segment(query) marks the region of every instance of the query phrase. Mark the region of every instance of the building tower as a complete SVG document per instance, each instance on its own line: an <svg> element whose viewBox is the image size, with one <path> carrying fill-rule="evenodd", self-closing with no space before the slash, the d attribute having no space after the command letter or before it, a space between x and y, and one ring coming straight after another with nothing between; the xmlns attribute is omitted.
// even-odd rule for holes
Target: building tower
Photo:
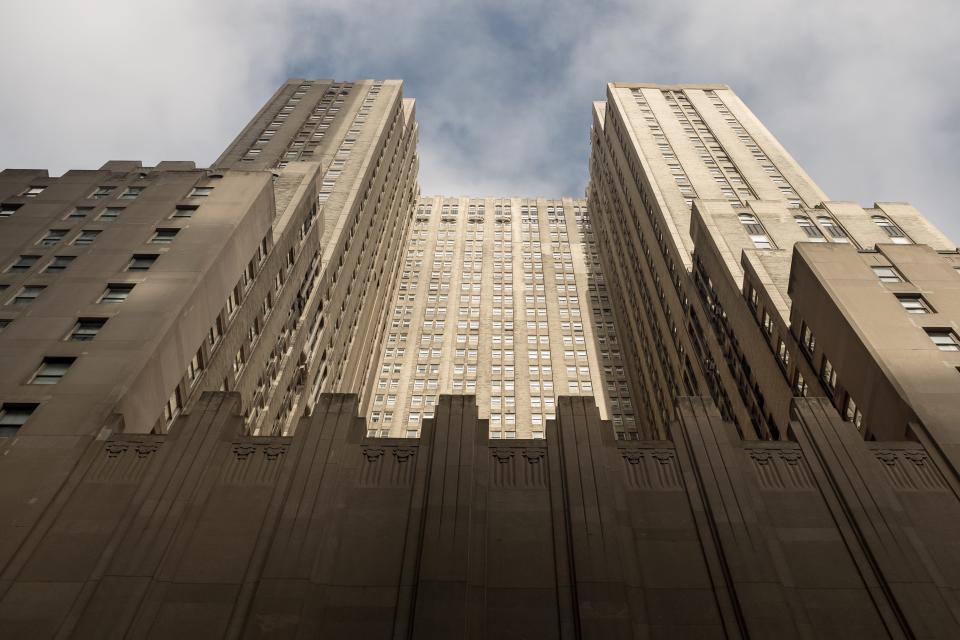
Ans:
<svg viewBox="0 0 960 640"><path fill-rule="evenodd" d="M960 262L955 246L909 204L880 202L868 210L851 203L830 201L733 92L723 85L664 85L617 83L608 85L606 102L594 104L589 201L613 301L642 303L614 305L637 407L643 407L642 426L648 436L664 437L676 416L675 399L682 396L709 396L745 439L787 438L793 397L825 397L868 439L904 438L910 421L927 414L929 428L957 406L947 397L960 391L956 367L956 275ZM939 401L914 386L934 375Z"/></svg>

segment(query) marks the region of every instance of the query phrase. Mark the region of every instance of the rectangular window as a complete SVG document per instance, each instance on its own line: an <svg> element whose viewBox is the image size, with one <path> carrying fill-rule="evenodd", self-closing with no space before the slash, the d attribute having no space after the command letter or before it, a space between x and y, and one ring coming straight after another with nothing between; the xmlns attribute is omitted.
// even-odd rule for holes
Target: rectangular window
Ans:
<svg viewBox="0 0 960 640"><path fill-rule="evenodd" d="M815 353L816 341L815 336L810 328L804 324L802 330L802 344L806 351L811 354Z"/></svg>
<svg viewBox="0 0 960 640"><path fill-rule="evenodd" d="M960 352L960 340L952 330L948 329L943 329L927 328L926 332L935 345L942 351L953 352Z"/></svg>
<svg viewBox="0 0 960 640"><path fill-rule="evenodd" d="M73 357L46 357L30 381L30 384L43 385L51 385L59 383L75 360Z"/></svg>
<svg viewBox="0 0 960 640"><path fill-rule="evenodd" d="M243 346L236 352L233 364L233 368L234 374L238 374L243 368L245 364L246 360L246 356Z"/></svg>
<svg viewBox="0 0 960 640"><path fill-rule="evenodd" d="M46 287L41 285L27 285L29 286L24 286L11 302L13 304L28 304L35 300Z"/></svg>
<svg viewBox="0 0 960 640"><path fill-rule="evenodd" d="M41 246L52 246L56 244L64 238L68 230L49 230L47 234L37 243Z"/></svg>
<svg viewBox="0 0 960 640"><path fill-rule="evenodd" d="M794 383L793 388L795 396L803 397L807 396L808 386L803 376L799 370L796 370L794 378Z"/></svg>
<svg viewBox="0 0 960 640"><path fill-rule="evenodd" d="M848 395L844 412L844 418L845 420L853 423L859 431L863 431L863 415L853 398Z"/></svg>
<svg viewBox="0 0 960 640"><path fill-rule="evenodd" d="M55 273L63 271L70 265L75 258L74 256L55 256L54 258L47 266L44 270L44 273Z"/></svg>
<svg viewBox="0 0 960 640"><path fill-rule="evenodd" d="M933 311L922 295L916 294L901 294L896 296L902 307L910 314L927 314Z"/></svg>
<svg viewBox="0 0 960 640"><path fill-rule="evenodd" d="M90 245L102 231L96 230L83 230L74 240L72 244L74 245L81 246Z"/></svg>
<svg viewBox="0 0 960 640"><path fill-rule="evenodd" d="M22 205L9 203L0 204L0 218L5 217L9 217L13 215Z"/></svg>
<svg viewBox="0 0 960 640"><path fill-rule="evenodd" d="M136 199L143 191L145 187L137 186L130 186L121 194L120 198L125 199Z"/></svg>
<svg viewBox="0 0 960 640"><path fill-rule="evenodd" d="M790 360L790 353L785 342L781 339L778 338L777 352L778 358L784 366L789 366Z"/></svg>
<svg viewBox="0 0 960 640"><path fill-rule="evenodd" d="M145 271L150 269L159 256L151 254L135 254L131 260L127 267L127 271Z"/></svg>
<svg viewBox="0 0 960 640"><path fill-rule="evenodd" d="M764 309L763 316L763 327L765 331L768 335L772 335L774 330L774 323L772 318L768 312Z"/></svg>
<svg viewBox="0 0 960 640"><path fill-rule="evenodd" d="M190 193L188 197L206 197L210 195L214 187L194 187Z"/></svg>
<svg viewBox="0 0 960 640"><path fill-rule="evenodd" d="M169 426L178 415L182 407L180 392L179 387L176 387L164 407L164 418L165 426Z"/></svg>
<svg viewBox="0 0 960 640"><path fill-rule="evenodd" d="M825 357L823 357L821 371L821 378L831 392L836 389L837 378L837 374L830 361Z"/></svg>
<svg viewBox="0 0 960 640"><path fill-rule="evenodd" d="M46 188L46 186L29 186L25 191L21 193L22 196L27 197L36 197L42 193Z"/></svg>
<svg viewBox="0 0 960 640"><path fill-rule="evenodd" d="M895 282L904 282L903 278L895 268L882 266L873 266L872 269L881 282L886 282L890 283Z"/></svg>
<svg viewBox="0 0 960 640"><path fill-rule="evenodd" d="M196 353L188 365L187 372L187 378L191 384L195 383L199 378L203 370L204 366L202 347Z"/></svg>
<svg viewBox="0 0 960 640"><path fill-rule="evenodd" d="M68 215L66 219L85 219L93 209L93 207L75 207Z"/></svg>
<svg viewBox="0 0 960 640"><path fill-rule="evenodd" d="M10 272L27 271L36 263L40 256L26 255L21 255L16 262L10 265L6 271Z"/></svg>
<svg viewBox="0 0 960 640"><path fill-rule="evenodd" d="M221 317L218 316L209 330L208 339L211 351L219 342L223 335L223 325Z"/></svg>
<svg viewBox="0 0 960 640"><path fill-rule="evenodd" d="M99 302L104 303L121 303L125 301L135 286L134 284L120 283L118 284L109 284L106 289Z"/></svg>
<svg viewBox="0 0 960 640"><path fill-rule="evenodd" d="M177 205L175 210L171 217L176 219L177 218L191 218L199 207L192 205Z"/></svg>
<svg viewBox="0 0 960 640"><path fill-rule="evenodd" d="M170 244L176 236L179 231L177 228L162 228L156 230L154 235L151 239L150 242L154 244Z"/></svg>
<svg viewBox="0 0 960 640"><path fill-rule="evenodd" d="M12 403L4 403L0 409L0 437L11 437L17 434L19 428L23 426L38 406L37 404Z"/></svg>
<svg viewBox="0 0 960 640"><path fill-rule="evenodd" d="M125 209L122 207L108 207L98 216L97 220L111 221L116 220L123 211Z"/></svg>
<svg viewBox="0 0 960 640"><path fill-rule="evenodd" d="M73 341L92 341L107 321L107 318L80 318L75 325L68 336L68 340Z"/></svg>
<svg viewBox="0 0 960 640"><path fill-rule="evenodd" d="M100 199L108 197L114 190L114 187L110 186L98 186L95 190L90 196L90 198L95 199Z"/></svg>

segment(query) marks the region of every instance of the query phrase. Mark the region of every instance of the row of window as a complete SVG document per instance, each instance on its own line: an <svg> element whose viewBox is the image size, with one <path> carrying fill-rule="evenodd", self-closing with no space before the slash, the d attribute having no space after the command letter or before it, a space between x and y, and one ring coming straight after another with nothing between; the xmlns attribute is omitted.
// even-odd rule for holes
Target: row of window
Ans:
<svg viewBox="0 0 960 640"><path fill-rule="evenodd" d="M817 242L827 242L827 238L820 227L827 230L830 237L830 241L838 243L850 243L850 238L840 224L829 216L822 215L817 217L818 227L809 216L798 215L793 217L798 226L804 231L808 241ZM738 214L739 219L745 230L757 249L776 249L766 230L754 214ZM912 244L912 242L897 225L884 216L871 216L872 220L879 228L883 230L894 244Z"/></svg>
<svg viewBox="0 0 960 640"><path fill-rule="evenodd" d="M117 191L122 187L107 185L97 186L88 196L88 199L104 199L116 195L121 199L137 199L147 187L143 186L127 186L117 195ZM27 188L18 195L24 197L35 198L41 195L46 189L47 185L34 185ZM187 197L208 197L214 188L206 186L194 187ZM19 208L20 204L2 204L3 215L11 215ZM80 214L71 214L75 217Z"/></svg>

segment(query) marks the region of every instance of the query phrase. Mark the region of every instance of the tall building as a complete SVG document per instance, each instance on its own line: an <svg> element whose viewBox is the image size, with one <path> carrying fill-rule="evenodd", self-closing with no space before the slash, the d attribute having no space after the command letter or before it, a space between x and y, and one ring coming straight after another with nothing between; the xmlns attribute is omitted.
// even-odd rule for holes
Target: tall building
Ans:
<svg viewBox="0 0 960 640"><path fill-rule="evenodd" d="M664 437L676 416L675 397L709 396L744 439L787 438L793 397L825 397L869 439L905 438L909 421L919 416L904 405L929 403L906 398L895 367L866 376L865 360L888 354L896 340L925 353L910 360L936 366L924 375L912 366L908 375L942 377L946 396L960 391L953 357L945 353L956 331L952 277L960 263L956 246L907 203L879 203L869 210L852 203L831 201L729 88L718 85L662 85L615 83L608 86L607 102L594 105L589 197L600 247L613 301L642 303L614 305L637 407L642 407L641 425L647 436ZM886 291L873 303L833 300L850 327L847 333L822 319L828 300L804 296L803 308L793 307L793 286L814 288L823 296L833 289L816 276L814 284L795 282L794 261L842 263L862 274L873 268L873 281L860 277L857 296ZM835 330L834 337L845 341L855 332L869 356L840 356L838 346L827 351L815 338ZM921 271L909 277L886 275L900 261L939 264L938 276ZM883 309L885 318L871 330L857 325ZM928 304L912 301L910 296L925 296ZM918 323L919 314L939 312ZM915 285L886 285L894 279ZM899 395L899 410L889 410Z"/></svg>
<svg viewBox="0 0 960 640"><path fill-rule="evenodd" d="M557 396L566 395L595 397L603 420L609 417L619 432L636 429L620 349L587 206L584 200L496 198L421 198L411 226L368 424L369 435L418 437L422 420L432 418L440 394L475 395L480 419L490 419L490 438L543 438L547 421L555 418Z"/></svg>
<svg viewBox="0 0 960 640"><path fill-rule="evenodd" d="M204 391L235 391L240 394L249 434L289 434L296 418L324 391L363 391L381 349L381 327L398 271L398 257L417 190L416 129L412 100L403 100L400 81L346 83L291 81L284 84L210 169L196 169L192 162L164 162L146 169L138 162L109 162L97 171L71 171L56 179L41 171L6 170L0 176L2 269L0 325L4 328L0 380L8 429L29 418L28 431L58 434L65 416L73 416L69 431L76 435L96 434L103 428L126 433L165 433L180 411Z"/></svg>
<svg viewBox="0 0 960 640"><path fill-rule="evenodd" d="M54 178L39 170L0 171L0 638L305 638L749 638L953 638L960 635L960 448L960 252L909 204L831 202L729 88L718 85L611 84L594 108L587 198L425 197L419 193L415 109L399 81L289 81L284 83L209 169L185 162L114 161Z"/></svg>

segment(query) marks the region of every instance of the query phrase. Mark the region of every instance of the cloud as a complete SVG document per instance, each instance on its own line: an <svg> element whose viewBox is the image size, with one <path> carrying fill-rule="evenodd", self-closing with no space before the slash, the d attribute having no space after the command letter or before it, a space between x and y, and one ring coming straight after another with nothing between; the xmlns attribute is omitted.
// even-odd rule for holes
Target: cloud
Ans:
<svg viewBox="0 0 960 640"><path fill-rule="evenodd" d="M406 94L417 98L421 133L421 181L425 193L496 195L582 195L586 184L591 100L603 99L606 81L723 82L732 86L832 198L870 203L881 200L910 201L955 239L960 238L960 217L954 211L952 185L960 168L960 86L952 80L960 61L960 5L952 1L843 3L814 0L756 0L748 2L510 1L477 2L281 1L172 0L148 4L130 0L94 3L56 2L30 8L24 3L7 3L0 11L0 77L7 94L0 103L0 167L95 167L109 158L213 160L286 76L404 78Z"/></svg>

